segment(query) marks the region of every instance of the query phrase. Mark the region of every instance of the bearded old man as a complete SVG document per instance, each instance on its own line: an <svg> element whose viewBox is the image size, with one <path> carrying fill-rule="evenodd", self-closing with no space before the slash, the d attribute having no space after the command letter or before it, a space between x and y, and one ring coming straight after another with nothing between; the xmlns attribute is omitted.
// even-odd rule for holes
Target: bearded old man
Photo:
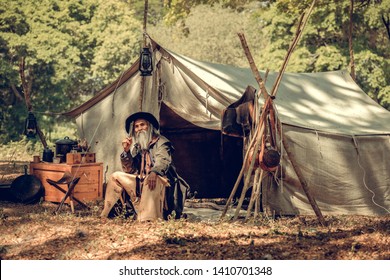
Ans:
<svg viewBox="0 0 390 280"><path fill-rule="evenodd" d="M189 186L176 172L175 168L172 161L172 154L174 149L170 141L159 133L159 124L156 118L151 114L147 112L137 112L128 117L125 124L125 128L128 135L122 142L123 151L120 156L123 171L114 172L110 177L106 190L104 208L100 217L107 217L115 204L120 200L124 203L122 193L124 189L127 193L139 221L149 221L161 218L166 219L174 212L176 220L182 216L186 194L189 193Z"/></svg>

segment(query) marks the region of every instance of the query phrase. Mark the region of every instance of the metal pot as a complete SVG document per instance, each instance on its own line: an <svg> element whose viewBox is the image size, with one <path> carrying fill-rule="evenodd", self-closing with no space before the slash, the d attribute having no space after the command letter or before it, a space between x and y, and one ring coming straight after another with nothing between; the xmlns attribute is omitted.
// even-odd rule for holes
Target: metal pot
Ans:
<svg viewBox="0 0 390 280"><path fill-rule="evenodd" d="M40 198L44 196L45 191L43 186L40 180L35 176L27 174L27 165L24 166L25 174L16 178L12 183L9 190L9 193L12 201L19 203L30 204L35 203L40 201Z"/></svg>
<svg viewBox="0 0 390 280"><path fill-rule="evenodd" d="M69 138L67 135L64 139L57 140L55 143L56 145L56 156L61 158L62 163L64 161L65 161L67 152L68 153L71 152L74 146L77 146L78 142L70 139Z"/></svg>

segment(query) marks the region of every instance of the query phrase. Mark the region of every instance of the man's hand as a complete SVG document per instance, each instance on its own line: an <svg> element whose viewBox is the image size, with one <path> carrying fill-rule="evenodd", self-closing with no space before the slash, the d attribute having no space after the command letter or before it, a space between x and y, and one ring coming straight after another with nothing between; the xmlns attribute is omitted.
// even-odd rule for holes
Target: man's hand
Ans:
<svg viewBox="0 0 390 280"><path fill-rule="evenodd" d="M150 172L147 178L147 184L150 190L154 190L156 186L157 174L154 172Z"/></svg>
<svg viewBox="0 0 390 280"><path fill-rule="evenodd" d="M126 137L122 142L122 146L124 150L126 153L129 152L131 144L132 144L132 138L128 137Z"/></svg>

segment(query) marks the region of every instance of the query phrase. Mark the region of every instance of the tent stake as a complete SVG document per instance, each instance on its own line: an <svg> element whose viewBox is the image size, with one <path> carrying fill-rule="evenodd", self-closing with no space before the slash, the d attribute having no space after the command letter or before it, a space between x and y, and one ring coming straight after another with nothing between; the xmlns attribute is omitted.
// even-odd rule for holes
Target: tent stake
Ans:
<svg viewBox="0 0 390 280"><path fill-rule="evenodd" d="M296 162L294 156L291 151L284 135L282 135L282 142L285 150L292 164L294 170L307 197L319 221L322 226L326 226L326 222L322 215L322 214L314 198L311 194L307 185L306 180L305 180L302 172Z"/></svg>

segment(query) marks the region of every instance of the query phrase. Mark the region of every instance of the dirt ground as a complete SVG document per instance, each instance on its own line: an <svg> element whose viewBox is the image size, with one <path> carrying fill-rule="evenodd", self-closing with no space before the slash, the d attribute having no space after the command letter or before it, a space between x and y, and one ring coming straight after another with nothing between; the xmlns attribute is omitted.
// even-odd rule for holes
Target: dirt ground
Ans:
<svg viewBox="0 0 390 280"><path fill-rule="evenodd" d="M232 222L229 215L223 220L219 219L221 211L190 208L186 208L187 219L141 223L120 218L102 220L98 217L102 207L102 202L90 204L90 210L85 210L78 207L73 215L67 205L59 213L54 214L57 204L43 201L32 205L25 205L0 200L0 260L78 260L82 259L105 260L109 259L166 260L220 260L229 259L250 260L254 259L293 260L390 260L390 216L373 217L365 216L324 216L328 225L324 227L319 225L316 216L283 217L276 219L261 217L244 223L242 219ZM10 169L3 166L0 183L9 182L14 178L23 173L23 166L19 164Z"/></svg>

